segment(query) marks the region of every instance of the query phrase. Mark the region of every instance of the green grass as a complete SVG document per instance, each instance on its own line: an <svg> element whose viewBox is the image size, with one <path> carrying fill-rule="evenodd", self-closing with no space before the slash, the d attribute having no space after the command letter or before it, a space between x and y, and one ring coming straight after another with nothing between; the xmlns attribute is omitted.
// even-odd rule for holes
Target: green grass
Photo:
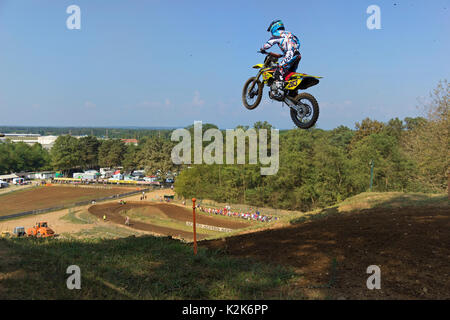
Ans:
<svg viewBox="0 0 450 320"><path fill-rule="evenodd" d="M294 293L288 290L289 282L299 277L289 268L249 260L229 257L220 253L200 248L197 256L193 256L191 245L163 237L143 236L145 237L131 237L112 240L92 239L79 240L75 239L0 239L0 299L282 299L295 298ZM68 290L66 286L67 275L66 270L69 265L78 265L81 270L81 290Z"/></svg>
<svg viewBox="0 0 450 320"><path fill-rule="evenodd" d="M445 207L450 207L448 196L447 194L404 193L399 192L365 192L347 199L336 205L330 206L326 208L320 209L305 213L299 214L294 214L287 217L289 222L294 224L303 222L307 220L322 218L329 216L338 215L343 213L363 211L369 209L382 208L393 209L391 208L414 207L430 206Z"/></svg>
<svg viewBox="0 0 450 320"><path fill-rule="evenodd" d="M30 137L26 136L13 136L15 137L11 137L9 138L8 136L9 139L14 140L36 140L37 142L38 138L39 137L33 136Z"/></svg>
<svg viewBox="0 0 450 320"><path fill-rule="evenodd" d="M80 219L86 221L90 223L93 223L99 220L98 218L93 215L89 213L87 209L85 209L78 213L78 215Z"/></svg>
<svg viewBox="0 0 450 320"><path fill-rule="evenodd" d="M139 235L139 232L124 228L113 225L107 225L105 226L97 226L74 233L65 233L62 235L64 238L79 239L114 239L126 237Z"/></svg>
<svg viewBox="0 0 450 320"><path fill-rule="evenodd" d="M436 194L414 193L392 192L365 192L345 200L338 205L340 211L350 211L360 209L385 208L424 206L449 206L448 194Z"/></svg>
<svg viewBox="0 0 450 320"><path fill-rule="evenodd" d="M189 226L184 222L177 220L171 219L167 217L150 216L146 211L139 208L134 208L120 212L121 215L125 216L129 216L131 220L139 221L157 226L166 227L178 230L190 232L192 231L192 226ZM214 236L220 234L225 234L222 232L220 232L202 228L198 227L197 231L200 233L209 235Z"/></svg>
<svg viewBox="0 0 450 320"><path fill-rule="evenodd" d="M92 215L87 212L87 210L76 210L73 208L69 208L68 213L60 218L62 220L75 224L91 224L97 221L98 219Z"/></svg>

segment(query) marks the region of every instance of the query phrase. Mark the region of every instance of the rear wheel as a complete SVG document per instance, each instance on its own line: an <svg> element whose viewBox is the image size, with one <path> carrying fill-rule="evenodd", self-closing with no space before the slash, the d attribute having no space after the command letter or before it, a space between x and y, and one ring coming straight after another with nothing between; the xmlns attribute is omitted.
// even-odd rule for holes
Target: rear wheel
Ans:
<svg viewBox="0 0 450 320"><path fill-rule="evenodd" d="M308 129L315 125L318 119L319 115L319 106L317 100L311 94L305 93L301 93L294 98L296 106L291 108L290 113L292 121L294 122L296 126L302 129Z"/></svg>
<svg viewBox="0 0 450 320"><path fill-rule="evenodd" d="M255 77L251 77L253 78L248 79L244 86L242 94L242 100L245 107L250 110L255 109L259 104L261 102L263 90L263 83L257 79L252 89L252 87L252 86L255 80ZM252 90L250 91L251 88Z"/></svg>

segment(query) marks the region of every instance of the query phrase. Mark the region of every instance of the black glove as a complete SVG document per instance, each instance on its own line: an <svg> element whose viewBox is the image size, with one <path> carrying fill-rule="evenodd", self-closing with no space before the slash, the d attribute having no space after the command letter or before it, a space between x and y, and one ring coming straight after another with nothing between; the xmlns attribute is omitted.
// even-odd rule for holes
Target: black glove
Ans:
<svg viewBox="0 0 450 320"><path fill-rule="evenodd" d="M257 51L262 54L266 54L267 52L263 49L259 50L261 51Z"/></svg>

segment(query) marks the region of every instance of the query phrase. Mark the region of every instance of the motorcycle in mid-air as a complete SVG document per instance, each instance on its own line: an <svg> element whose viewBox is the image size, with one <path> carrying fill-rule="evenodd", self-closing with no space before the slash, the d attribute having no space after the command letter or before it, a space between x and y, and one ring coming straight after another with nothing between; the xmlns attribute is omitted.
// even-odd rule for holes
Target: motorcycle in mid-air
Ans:
<svg viewBox="0 0 450 320"><path fill-rule="evenodd" d="M317 101L311 94L305 93L298 93L299 90L304 90L318 84L321 77L292 72L285 77L285 84L283 89L277 88L274 78L274 73L276 69L278 60L282 55L271 52L263 52L259 51L259 53L267 54L263 64L258 64L252 67L259 70L257 75L248 79L244 86L242 94L243 105L250 110L255 109L261 101L262 98L264 83L270 88L269 95L270 99L286 103L290 108L291 119L298 128L305 129L311 128L317 122L319 115L319 106ZM262 74L262 81L259 79Z"/></svg>

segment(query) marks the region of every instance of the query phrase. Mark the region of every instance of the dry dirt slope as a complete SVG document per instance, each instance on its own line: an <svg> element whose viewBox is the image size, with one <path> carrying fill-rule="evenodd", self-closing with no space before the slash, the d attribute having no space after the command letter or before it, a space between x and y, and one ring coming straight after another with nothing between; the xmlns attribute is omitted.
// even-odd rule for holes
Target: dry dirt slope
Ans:
<svg viewBox="0 0 450 320"><path fill-rule="evenodd" d="M362 299L450 299L450 206L446 205L387 207L359 210L340 214L338 208L331 208L322 212L322 218L318 218L296 223L288 227L263 231L219 240L201 242L201 246L216 249L221 249L234 256L251 257L268 262L291 266L304 277L292 286L291 291L315 291L314 295L321 298ZM365 284L369 275L366 271L369 265L378 265L381 269L381 290L368 290Z"/></svg>

